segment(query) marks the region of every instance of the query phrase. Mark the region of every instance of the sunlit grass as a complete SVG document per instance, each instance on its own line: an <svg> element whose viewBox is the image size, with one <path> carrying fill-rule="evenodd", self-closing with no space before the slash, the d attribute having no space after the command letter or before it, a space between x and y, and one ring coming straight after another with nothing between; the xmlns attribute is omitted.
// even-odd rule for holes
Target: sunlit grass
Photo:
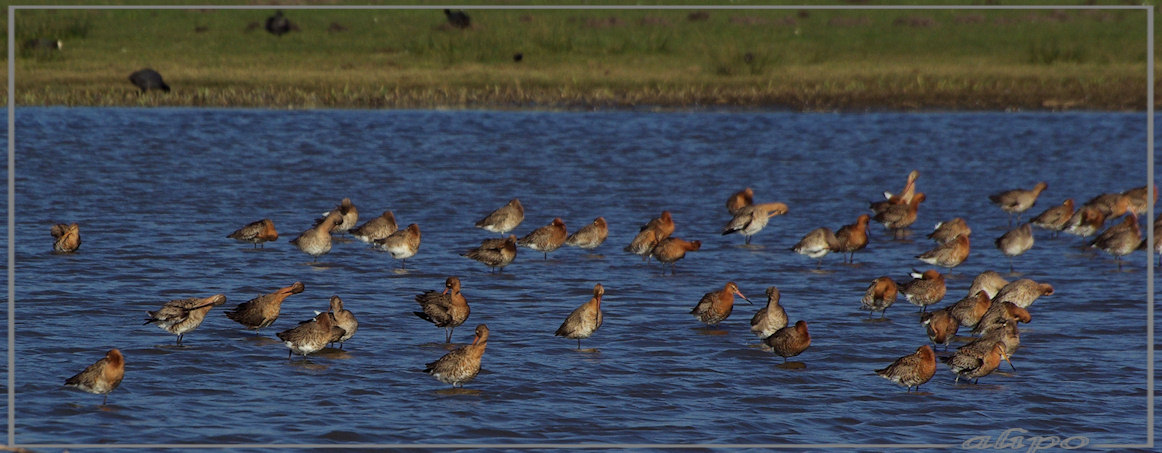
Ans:
<svg viewBox="0 0 1162 453"><path fill-rule="evenodd" d="M16 39L48 38L64 40L63 51L23 51L18 54L16 102L22 105L138 105L316 107L456 107L469 106L567 108L644 106L679 107L740 105L796 109L927 108L1052 108L1141 109L1145 107L1145 19L1142 12L1119 10L970 11L678 10L471 10L473 28L464 31L446 27L440 10L286 11L301 30L277 39L258 27L271 10L231 10L19 11ZM127 80L129 73L146 66L159 70L174 89L172 93L139 95Z"/></svg>

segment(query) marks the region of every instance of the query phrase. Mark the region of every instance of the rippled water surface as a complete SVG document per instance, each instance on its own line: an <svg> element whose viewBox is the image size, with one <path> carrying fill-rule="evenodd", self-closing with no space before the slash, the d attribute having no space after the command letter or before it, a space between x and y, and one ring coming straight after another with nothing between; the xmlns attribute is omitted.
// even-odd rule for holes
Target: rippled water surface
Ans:
<svg viewBox="0 0 1162 453"><path fill-rule="evenodd" d="M910 270L928 268L913 257L933 246L924 236L935 222L964 216L973 230L972 254L949 278L946 305L964 296L973 276L985 270L1008 271L1008 261L991 243L1007 229L1008 216L986 199L990 192L1049 183L1031 215L1072 196L1079 204L1103 192L1121 191L1147 183L1144 114L1055 113L1003 114L582 113L438 111L303 111L30 108L17 111L16 202L16 438L19 443L764 443L953 444L1018 426L1034 434L1086 437L1092 444L1145 442L1147 253L1131 254L1122 273L1109 255L1082 250L1080 238L1036 232L1035 248L1014 261L1022 276L1053 284L1057 292L1036 302L1011 369L965 386L943 365L920 393L909 393L872 373L928 342L915 308L902 299L877 323L857 307L868 282L884 274L903 282ZM472 227L474 222L515 196L527 209L518 237L561 216L571 232L601 215L609 221L610 239L592 254L572 247L548 255L522 249L501 275L457 254L496 234ZM899 191L912 168L920 171L917 189L927 195L909 240L892 240L879 225L854 266L828 255L817 272L814 261L787 250L812 228L849 224L886 190ZM460 276L472 315L452 340L464 345L480 322L492 329L481 375L456 393L420 370L446 352L442 330L414 316L416 293L439 289L449 275ZM356 241L341 238L317 265L287 242L348 196L364 221L390 208L401 225L417 223L423 231L421 251L405 265ZM340 295L361 325L346 347L292 360L273 334L326 309L329 296ZM808 321L813 340L796 369L779 367L783 359L761 349L747 322L775 284L791 319ZM676 277L622 250L642 223L670 209L680 238L703 240L703 248L678 262ZM721 236L727 196L749 185L758 202L782 201L791 207L744 247L740 235ZM176 348L174 336L142 321L167 300L218 294L229 298ZM286 300L279 320L257 336L224 316L223 309L301 280L307 290ZM113 348L120 348L127 360L125 380L101 408L101 397L62 387L63 381ZM604 326L581 347L552 333L599 281L605 286ZM688 315L699 298L733 280L755 305L739 300L733 315L714 329ZM259 250L224 237L238 227L265 217L272 218L282 237ZM79 222L83 244L76 254L52 254L49 227L60 222Z"/></svg>

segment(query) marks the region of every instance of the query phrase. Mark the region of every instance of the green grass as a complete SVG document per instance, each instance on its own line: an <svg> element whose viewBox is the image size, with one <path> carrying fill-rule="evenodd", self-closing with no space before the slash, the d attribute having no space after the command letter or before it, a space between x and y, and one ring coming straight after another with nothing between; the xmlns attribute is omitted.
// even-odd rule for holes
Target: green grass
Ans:
<svg viewBox="0 0 1162 453"><path fill-rule="evenodd" d="M802 109L936 109L1079 108L1127 110L1145 109L1145 17L1142 11L840 10L704 10L705 16L690 20L692 10L476 10L465 6L474 21L472 30L448 29L439 10L286 10L286 15L302 29L277 39L259 27L272 10L21 10L16 17L17 44L33 38L62 39L63 51L18 51L16 102L21 105L153 105L311 107L525 107L554 108L651 106L666 107L733 106ZM144 66L159 70L174 89L172 93L139 95L126 79L129 73ZM341 24L345 31L327 31L332 24ZM512 59L518 51L525 57L519 64Z"/></svg>

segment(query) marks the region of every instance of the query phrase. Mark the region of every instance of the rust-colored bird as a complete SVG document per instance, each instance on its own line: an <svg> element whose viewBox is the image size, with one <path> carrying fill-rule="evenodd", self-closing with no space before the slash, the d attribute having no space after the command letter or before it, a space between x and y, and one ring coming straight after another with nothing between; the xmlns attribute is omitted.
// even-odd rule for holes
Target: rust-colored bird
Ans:
<svg viewBox="0 0 1162 453"><path fill-rule="evenodd" d="M1011 302L1001 302L993 301L989 309L981 317L979 321L972 329L972 333L978 335L987 335L990 331L1000 327L1009 321L1027 323L1031 321L1031 315L1027 309L1018 306Z"/></svg>
<svg viewBox="0 0 1162 453"><path fill-rule="evenodd" d="M588 338L600 327L603 321L603 315L601 311L601 302L605 291L603 286L599 283L593 287L593 297L588 301L574 310L570 314L553 335L577 340L577 349L580 351L581 339Z"/></svg>
<svg viewBox="0 0 1162 453"><path fill-rule="evenodd" d="M461 292L461 283L458 277L452 276L446 279L444 292L440 292L433 290L415 296L415 300L421 307L423 311L413 313L420 318L433 323L437 327L443 327L446 332L446 343L450 343L450 339L454 328L464 323L470 315L470 308Z"/></svg>
<svg viewBox="0 0 1162 453"><path fill-rule="evenodd" d="M1153 185L1153 190L1152 197L1147 197L1148 189L1146 185L1128 190L1122 193L1127 197L1129 210L1140 216L1146 215L1148 208L1156 203L1159 197L1159 193L1157 185Z"/></svg>
<svg viewBox="0 0 1162 453"><path fill-rule="evenodd" d="M206 313L213 307L226 303L226 295L218 294L204 298L193 298L174 300L166 303L159 311L147 311L147 317L144 324L156 323L158 327L166 331L178 335L176 344L180 346L184 334L197 328L204 321Z"/></svg>
<svg viewBox="0 0 1162 453"><path fill-rule="evenodd" d="M451 384L454 388L472 380L477 376L481 368L482 357L487 345L489 330L486 325L481 324L476 327L474 339L471 344L462 346L446 354L436 361L427 364L424 371L444 383Z"/></svg>
<svg viewBox="0 0 1162 453"><path fill-rule="evenodd" d="M946 350L948 345L955 336L959 328L959 322L951 313L950 306L942 309L927 313L921 316L922 324L925 325L927 334L929 338L934 344L943 345Z"/></svg>
<svg viewBox="0 0 1162 453"><path fill-rule="evenodd" d="M517 251L515 235L510 235L505 239L486 239L482 241L480 246L462 253L462 257L463 255L487 265L493 271L498 271L502 272L504 267L511 263L515 258Z"/></svg>
<svg viewBox="0 0 1162 453"><path fill-rule="evenodd" d="M839 245L835 251L845 254L850 254L850 259L845 258L845 262L849 262L854 263L854 253L865 248L868 243L867 226L871 216L862 213L857 219L855 223L842 226L835 234L837 240Z"/></svg>
<svg viewBox="0 0 1162 453"><path fill-rule="evenodd" d="M883 194L888 204L907 204L911 202L915 194L915 182L918 178L919 172L916 170L911 170L907 176L907 180L905 186L899 193L895 194L885 191Z"/></svg>
<svg viewBox="0 0 1162 453"><path fill-rule="evenodd" d="M668 211L663 211L659 217L651 220L641 227L639 232L625 249L625 250L643 257L647 262L657 244L671 235L675 228L671 213Z"/></svg>
<svg viewBox="0 0 1162 453"><path fill-rule="evenodd" d="M670 264L671 274L674 274L676 261L682 259L688 251L696 251L700 249L701 245L701 241L688 241L674 237L669 237L657 244L652 251L652 256L661 263L664 276L665 270L665 265Z"/></svg>
<svg viewBox="0 0 1162 453"><path fill-rule="evenodd" d="M228 235L227 238L235 239L242 242L249 242L253 244L255 248L264 243L270 241L276 241L278 238L278 233L275 228L273 223L270 219L264 218L264 219L250 223Z"/></svg>
<svg viewBox="0 0 1162 453"><path fill-rule="evenodd" d="M1103 213L1101 209L1091 206L1084 205L1067 220L1063 230L1067 233L1085 238L1096 234L1100 228L1104 225L1107 215Z"/></svg>
<svg viewBox="0 0 1162 453"><path fill-rule="evenodd" d="M992 305L991 299L986 291L980 289L976 294L968 296L955 303L948 308L950 313L960 326L969 327L974 327L980 320Z"/></svg>
<svg viewBox="0 0 1162 453"><path fill-rule="evenodd" d="M303 293L305 286L300 282L296 282L291 285L269 294L261 295L248 301L241 303L233 309L225 311L224 315L248 328L255 330L256 334L259 330L272 324L279 317L282 304L289 295Z"/></svg>
<svg viewBox="0 0 1162 453"><path fill-rule="evenodd" d="M125 363L123 355L117 348L109 350L104 357L65 381L65 385L77 388L85 392L104 395L102 406L107 403L108 394L118 387L123 380Z"/></svg>
<svg viewBox="0 0 1162 453"><path fill-rule="evenodd" d="M925 345L918 348L915 353L899 358L886 368L875 370L876 374L897 384L905 386L909 392L914 387L919 391L919 386L927 382L934 376L936 367L935 354L930 346Z"/></svg>
<svg viewBox="0 0 1162 453"><path fill-rule="evenodd" d="M53 248L55 252L66 253L70 253L76 251L82 243L79 234L79 226L75 223L70 224L57 224L52 227L50 232L54 240Z"/></svg>
<svg viewBox="0 0 1162 453"><path fill-rule="evenodd" d="M957 375L956 382L958 383L960 376L969 379L975 379L974 383L979 381L979 378L992 373L1003 359L1011 365L1003 343L997 341L966 345L957 350L954 355L940 359Z"/></svg>
<svg viewBox="0 0 1162 453"><path fill-rule="evenodd" d="M883 276L876 279L870 284L861 300L861 305L860 310L869 310L869 317L874 314L874 311L881 311L881 319L886 313L886 309L892 305L896 301L898 294L898 285L889 277Z"/></svg>
<svg viewBox="0 0 1162 453"><path fill-rule="evenodd" d="M807 322L799 320L792 326L788 326L778 330L773 335L763 340L766 345L772 348L773 352L783 357L786 364L787 358L799 355L809 347L811 340L808 330Z"/></svg>
<svg viewBox="0 0 1162 453"><path fill-rule="evenodd" d="M702 322L712 326L717 324L729 317L732 312L734 303L734 295L738 295L749 303L752 303L747 297L740 292L736 283L732 282L727 282L722 290L714 291L705 294L690 312L696 318Z"/></svg>
<svg viewBox="0 0 1162 453"><path fill-rule="evenodd" d="M753 188L748 187L730 196L726 202L726 207L730 215L734 216L744 207L749 206L753 204Z"/></svg>
<svg viewBox="0 0 1162 453"><path fill-rule="evenodd" d="M1088 207L1096 210L1102 213L1105 218L1112 218L1124 215L1131 207L1131 202L1130 197L1122 193L1106 193L1097 196L1086 202L1082 207Z"/></svg>
<svg viewBox="0 0 1162 453"><path fill-rule="evenodd" d="M562 219L558 217L553 219L550 224L536 229L525 236L517 240L517 245L527 247L536 251L542 251L547 261L547 253L554 251L561 247L564 243L568 236L565 224Z"/></svg>

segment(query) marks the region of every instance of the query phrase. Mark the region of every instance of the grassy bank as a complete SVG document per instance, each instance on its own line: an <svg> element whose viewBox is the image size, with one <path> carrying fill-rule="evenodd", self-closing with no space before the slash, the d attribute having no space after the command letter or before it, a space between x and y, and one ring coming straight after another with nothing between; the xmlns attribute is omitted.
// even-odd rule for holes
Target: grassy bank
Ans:
<svg viewBox="0 0 1162 453"><path fill-rule="evenodd" d="M35 38L62 39L63 50L20 50L16 63L17 105L185 106L435 108L753 107L804 110L923 109L1081 109L1136 110L1145 108L1146 72L1145 14L1139 11L851 10L476 10L466 7L474 25L466 30L449 27L440 10L286 10L299 30L278 38L260 27L270 10L187 10L19 11L16 24L18 43ZM174 91L141 95L126 81L129 72L148 66L162 73Z"/></svg>

